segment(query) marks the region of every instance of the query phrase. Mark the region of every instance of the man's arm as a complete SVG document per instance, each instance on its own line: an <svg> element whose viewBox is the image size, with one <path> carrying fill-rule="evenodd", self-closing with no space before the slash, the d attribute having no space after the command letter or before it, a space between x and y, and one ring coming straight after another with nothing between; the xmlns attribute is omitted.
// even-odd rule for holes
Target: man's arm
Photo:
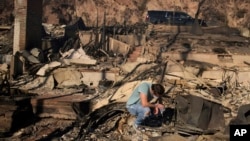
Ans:
<svg viewBox="0 0 250 141"><path fill-rule="evenodd" d="M147 97L147 95L143 93L140 93L140 97L141 101L143 107L152 107L153 108L157 106L154 104L149 103Z"/></svg>
<svg viewBox="0 0 250 141"><path fill-rule="evenodd" d="M143 94L145 93L140 93L140 97L141 101L143 107L151 107L155 109L154 112L154 114L158 114L159 110L160 109L164 109L164 105L158 103L156 104L150 104L152 103L148 102L147 95Z"/></svg>

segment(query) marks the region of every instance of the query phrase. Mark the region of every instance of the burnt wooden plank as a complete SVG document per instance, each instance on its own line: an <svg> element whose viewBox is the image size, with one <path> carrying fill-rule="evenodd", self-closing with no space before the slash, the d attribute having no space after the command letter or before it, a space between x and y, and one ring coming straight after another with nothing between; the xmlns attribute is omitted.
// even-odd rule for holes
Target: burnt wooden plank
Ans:
<svg viewBox="0 0 250 141"><path fill-rule="evenodd" d="M78 117L88 113L90 110L90 100L84 95L65 95L53 96L49 95L47 96L39 96L32 99L31 102L33 109L34 114L40 117L51 117L65 119L77 119Z"/></svg>

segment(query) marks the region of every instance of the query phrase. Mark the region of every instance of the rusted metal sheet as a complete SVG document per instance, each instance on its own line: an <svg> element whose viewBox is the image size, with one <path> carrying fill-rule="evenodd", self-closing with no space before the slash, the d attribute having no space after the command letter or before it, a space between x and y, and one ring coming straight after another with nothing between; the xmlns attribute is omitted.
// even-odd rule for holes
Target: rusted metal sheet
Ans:
<svg viewBox="0 0 250 141"><path fill-rule="evenodd" d="M237 116L230 121L231 126L232 125L236 124L237 126L237 124L240 125L238 124L245 125L249 125L250 123L250 104L246 104L241 106L238 108Z"/></svg>
<svg viewBox="0 0 250 141"><path fill-rule="evenodd" d="M177 123L184 125L182 128L185 128L185 125L194 127L200 129L204 131L212 131L223 130L225 126L225 122L223 113L223 109L222 105L211 101L206 100L200 97L191 95L186 95L188 96L177 96L176 100L177 106L176 104L177 116Z"/></svg>
<svg viewBox="0 0 250 141"><path fill-rule="evenodd" d="M71 95L46 96L39 96L35 98L32 99L31 102L33 109L34 114L40 117L51 117L63 119L77 119L80 115L80 117L86 114L90 111L90 102L86 95L73 95L69 94Z"/></svg>

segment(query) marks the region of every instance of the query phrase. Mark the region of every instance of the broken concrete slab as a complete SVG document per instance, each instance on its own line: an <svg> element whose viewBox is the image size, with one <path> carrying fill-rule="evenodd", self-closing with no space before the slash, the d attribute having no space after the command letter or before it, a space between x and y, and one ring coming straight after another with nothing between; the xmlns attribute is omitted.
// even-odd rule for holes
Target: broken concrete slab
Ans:
<svg viewBox="0 0 250 141"><path fill-rule="evenodd" d="M244 27L240 29L241 35L241 36L245 37L250 38L250 29L245 27L244 29Z"/></svg>
<svg viewBox="0 0 250 141"><path fill-rule="evenodd" d="M62 59L62 61L67 65L73 64L86 65L94 65L98 62L96 60L92 58L88 55L86 54L84 50L80 47L79 49L75 50L76 49L71 49L68 51L62 54L63 61Z"/></svg>
<svg viewBox="0 0 250 141"><path fill-rule="evenodd" d="M44 87L47 88L52 89L50 90L54 89L55 85L54 77L55 76L52 75L48 76Z"/></svg>
<svg viewBox="0 0 250 141"><path fill-rule="evenodd" d="M73 59L82 58L91 57L89 56L85 53L85 52L81 46L80 48L79 48L76 50L73 49L73 51L67 58L69 59Z"/></svg>
<svg viewBox="0 0 250 141"><path fill-rule="evenodd" d="M117 35L114 37L115 39L127 44L133 47L135 46L139 46L145 44L146 40L146 35L144 34L130 34L126 35Z"/></svg>
<svg viewBox="0 0 250 141"><path fill-rule="evenodd" d="M96 40L100 41L101 37L101 34L96 35L93 31L79 31L79 38L82 46L90 45L94 45L95 41L96 38L99 38ZM97 35L99 37L96 37Z"/></svg>
<svg viewBox="0 0 250 141"><path fill-rule="evenodd" d="M7 72L8 70L8 64L4 63L5 64L0 64L0 71L2 71Z"/></svg>
<svg viewBox="0 0 250 141"><path fill-rule="evenodd" d="M203 72L202 74L202 78L207 79L209 79L222 82L223 81L230 78L230 81L234 82L238 81L236 82L240 84L243 86L248 86L249 84L250 75L249 73L250 69L249 71L245 70L234 70L226 69L222 70L224 69L220 69L218 70L208 70Z"/></svg>
<svg viewBox="0 0 250 141"><path fill-rule="evenodd" d="M45 64L44 66L40 68L36 74L40 76L45 76L45 75L48 71L60 66L61 66L61 63L56 61L52 61L54 62L50 62L49 64Z"/></svg>
<svg viewBox="0 0 250 141"><path fill-rule="evenodd" d="M60 58L66 58L72 55L72 53L76 51L75 49L71 49L66 52L62 52L64 53L60 52L60 53L62 57Z"/></svg>
<svg viewBox="0 0 250 141"><path fill-rule="evenodd" d="M48 64L50 69L51 69L61 66L61 62L55 61L53 61Z"/></svg>
<svg viewBox="0 0 250 141"><path fill-rule="evenodd" d="M171 76L166 78L171 78L171 77L176 76L182 79L185 79L190 80L191 78L191 81L194 77L188 73L182 72L184 71L181 71L177 72L172 72L168 73L169 76Z"/></svg>
<svg viewBox="0 0 250 141"><path fill-rule="evenodd" d="M109 39L109 43L110 45L109 49L115 53L126 55L127 55L130 49L130 45L129 45L125 43L110 37Z"/></svg>
<svg viewBox="0 0 250 141"><path fill-rule="evenodd" d="M82 84L83 84L81 78L83 77L81 73L78 71L74 69L60 68L58 69L56 69L53 73L55 79L58 84L57 87L61 88L66 87L78 86Z"/></svg>
<svg viewBox="0 0 250 141"><path fill-rule="evenodd" d="M65 64L67 64L74 65L72 64L81 65L95 65L97 62L97 60L92 59L87 57L87 58L73 59L65 59L63 60Z"/></svg>
<svg viewBox="0 0 250 141"><path fill-rule="evenodd" d="M245 66L247 65L243 62L249 60L250 60L250 56L246 55L231 55L233 54L228 55L224 55L208 53L204 54L205 53L193 53L189 52L185 59L188 60L193 60L207 63L214 64L222 66L231 67L235 66L236 63L238 67L239 66ZM185 54L181 53L169 52L164 52L162 55L166 57L169 57L175 60L183 60L183 55Z"/></svg>
<svg viewBox="0 0 250 141"><path fill-rule="evenodd" d="M38 57L40 53L40 50L37 48L33 48L30 52L33 56Z"/></svg>
<svg viewBox="0 0 250 141"><path fill-rule="evenodd" d="M120 80L121 78L119 76L119 72L116 70L101 70L85 69L78 69L78 70L81 74L82 76L81 81L88 86L95 87L97 87L98 86L100 81L103 80L110 80L115 82Z"/></svg>
<svg viewBox="0 0 250 141"><path fill-rule="evenodd" d="M40 76L44 76L49 68L49 66L50 65L46 64L44 66L40 68L36 74Z"/></svg>
<svg viewBox="0 0 250 141"><path fill-rule="evenodd" d="M146 62L142 63L142 62L137 61L135 62L128 62L124 64L121 65L120 68L125 74L130 72L136 68L136 69L135 73L139 73L148 69L152 67L153 66L158 65L155 63L149 63L147 64ZM138 67L136 66L141 65Z"/></svg>

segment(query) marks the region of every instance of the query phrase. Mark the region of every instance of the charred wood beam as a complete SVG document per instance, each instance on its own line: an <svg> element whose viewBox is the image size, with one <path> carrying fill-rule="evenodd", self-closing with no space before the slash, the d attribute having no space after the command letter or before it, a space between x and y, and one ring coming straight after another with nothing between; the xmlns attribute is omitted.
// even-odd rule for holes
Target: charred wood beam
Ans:
<svg viewBox="0 0 250 141"><path fill-rule="evenodd" d="M114 86L115 87L116 86L120 86L125 83L128 82L129 77L133 74L134 74L137 69L142 65L145 64L149 64L147 63L138 63L140 64L136 65L136 67L131 71L127 74L126 75L123 80L115 83Z"/></svg>
<svg viewBox="0 0 250 141"><path fill-rule="evenodd" d="M10 84L8 80L7 73L6 73L3 80L2 81L0 87L0 96L3 95L7 95L11 96L10 89Z"/></svg>
<svg viewBox="0 0 250 141"><path fill-rule="evenodd" d="M98 20L99 16L98 17L99 13L98 9L97 7L97 12L96 25L95 29L93 31L95 35L95 41L94 48L100 48L98 47L99 45L99 31L98 30L99 24Z"/></svg>
<svg viewBox="0 0 250 141"><path fill-rule="evenodd" d="M92 131L99 125L103 123L107 120L111 118L113 118L117 116L115 115L120 115L126 112L124 105L124 103L111 103L111 104L104 106L92 112L86 116L80 119L79 120L80 124L81 122L79 134L78 135L77 140L84 140L84 139L88 133ZM107 129L106 131L108 131Z"/></svg>
<svg viewBox="0 0 250 141"><path fill-rule="evenodd" d="M79 42L79 39L75 38L71 38L67 40L64 44L62 48L60 48L60 52L62 53L66 52L71 49L75 47L77 42Z"/></svg>
<svg viewBox="0 0 250 141"><path fill-rule="evenodd" d="M160 83L163 83L164 79L167 66L167 61L164 65L164 66L161 77Z"/></svg>
<svg viewBox="0 0 250 141"><path fill-rule="evenodd" d="M90 130L94 130L95 129L102 124L107 123L108 120L116 118L116 117L121 115L121 114L125 112L125 110L119 109L114 109L116 110L109 111L101 116L101 117L97 119L92 122L91 121L90 127L89 125ZM103 132L107 132L109 131L114 127L106 127L110 129L105 129L107 130Z"/></svg>
<svg viewBox="0 0 250 141"><path fill-rule="evenodd" d="M244 64L248 64L246 65L250 66L250 62L244 61Z"/></svg>
<svg viewBox="0 0 250 141"><path fill-rule="evenodd" d="M205 1L206 0L202 0L200 1L199 2L197 11L195 15L195 19L194 24L193 24L191 29L191 33L197 35L203 35L204 33L200 25L199 26L198 17L199 16L201 7Z"/></svg>
<svg viewBox="0 0 250 141"><path fill-rule="evenodd" d="M148 69L141 73L131 80L129 81L134 81L144 77L151 73L151 72L155 73L157 71L154 71L162 67L164 64L159 64L157 65L156 65Z"/></svg>
<svg viewBox="0 0 250 141"><path fill-rule="evenodd" d="M108 58L110 57L109 54L102 49L99 49L99 51L106 55Z"/></svg>
<svg viewBox="0 0 250 141"><path fill-rule="evenodd" d="M101 41L101 46L100 44L101 49L107 50L105 48L106 39L105 41L106 32L105 34L106 30L105 32L106 18L106 10L104 13L104 18L103 25L102 29L103 28L102 32Z"/></svg>
<svg viewBox="0 0 250 141"><path fill-rule="evenodd" d="M38 64L34 64L28 68L28 70L29 74L34 75L37 73L40 68L44 66L44 64L40 63Z"/></svg>

